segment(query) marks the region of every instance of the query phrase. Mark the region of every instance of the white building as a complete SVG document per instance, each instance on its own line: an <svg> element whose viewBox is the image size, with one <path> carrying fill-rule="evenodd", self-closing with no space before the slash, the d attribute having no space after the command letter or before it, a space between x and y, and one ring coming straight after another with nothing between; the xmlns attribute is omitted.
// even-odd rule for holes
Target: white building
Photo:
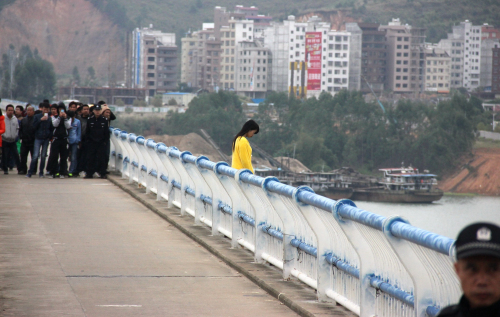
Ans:
<svg viewBox="0 0 500 317"><path fill-rule="evenodd" d="M448 34L448 38L440 41L438 46L446 51L451 58L451 77L450 82L451 88L458 88L463 87L470 91L475 89L480 86L481 47L481 26L475 26L468 20L467 20L453 27L452 32Z"/></svg>
<svg viewBox="0 0 500 317"><path fill-rule="evenodd" d="M268 63L270 59L269 49L262 46L262 44L258 41L242 41L238 43L236 51L236 86L235 90L239 94L258 99L265 98L268 88Z"/></svg>
<svg viewBox="0 0 500 317"><path fill-rule="evenodd" d="M320 18L313 16L306 22L296 22L294 16L290 16L282 23L273 23L265 31L264 46L270 49L272 60L270 78L270 89L277 91L286 91L299 97L308 97L317 96L324 91L334 93L343 89L348 89L349 76L350 32L339 32L331 29L330 23L322 22Z"/></svg>

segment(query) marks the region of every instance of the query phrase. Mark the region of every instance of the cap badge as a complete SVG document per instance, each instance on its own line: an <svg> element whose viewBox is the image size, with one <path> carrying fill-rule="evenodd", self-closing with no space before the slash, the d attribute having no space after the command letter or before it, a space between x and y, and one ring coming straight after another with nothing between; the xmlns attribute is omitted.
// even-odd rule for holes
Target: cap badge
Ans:
<svg viewBox="0 0 500 317"><path fill-rule="evenodd" d="M481 228L477 231L477 240L482 241L490 241L491 239L491 231L489 228L485 227Z"/></svg>

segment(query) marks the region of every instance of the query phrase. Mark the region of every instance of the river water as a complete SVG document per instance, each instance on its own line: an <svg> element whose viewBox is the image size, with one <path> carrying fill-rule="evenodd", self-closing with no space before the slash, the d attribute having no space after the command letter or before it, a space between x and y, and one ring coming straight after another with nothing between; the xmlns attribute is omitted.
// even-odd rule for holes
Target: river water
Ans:
<svg viewBox="0 0 500 317"><path fill-rule="evenodd" d="M480 221L486 221L495 223L500 226L500 197L470 196L444 196L442 199L431 204L408 204L386 203L355 201L357 207L383 216L388 217L397 215L402 217L409 221L411 225L455 239L459 231L464 227L469 224Z"/></svg>

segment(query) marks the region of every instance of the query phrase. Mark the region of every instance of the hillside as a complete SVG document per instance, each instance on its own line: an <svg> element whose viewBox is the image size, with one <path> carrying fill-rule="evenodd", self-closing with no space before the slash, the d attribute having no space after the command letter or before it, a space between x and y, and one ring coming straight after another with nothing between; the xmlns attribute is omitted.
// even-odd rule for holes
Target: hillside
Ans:
<svg viewBox="0 0 500 317"><path fill-rule="evenodd" d="M475 1L461 0L426 0L422 1L410 0L329 0L304 1L294 0L275 0L271 1L261 0L242 1L238 0L187 0L182 2L170 0L164 1L142 0L115 0L126 8L130 19L138 25L147 26L150 22L162 30L182 35L190 28L194 30L201 28L201 22L213 22L213 7L222 6L232 11L235 5L257 6L262 14L268 14L278 19L282 19L291 14L298 16L311 15L315 14L326 17L335 17L334 22L335 27L347 21L358 21L387 23L392 18L401 18L404 23L428 28L428 41L435 42L451 31L450 27L455 23L468 19L477 24L488 23L495 25L500 22L500 2L495 0L479 0Z"/></svg>
<svg viewBox="0 0 500 317"><path fill-rule="evenodd" d="M475 148L473 158L466 164L456 172L444 178L444 180L439 183L439 188L440 188L447 192L462 193L473 193L491 196L500 196L500 173L499 169L500 163L500 148L490 147Z"/></svg>
<svg viewBox="0 0 500 317"><path fill-rule="evenodd" d="M106 78L109 68L110 74L114 72L118 78L123 78L123 69L125 54L124 46L121 40L125 33L116 26L89 2L85 0L60 1L54 0L18 0L13 3L4 7L0 13L0 53L6 53L10 44L14 45L17 50L24 45L29 45L32 50L36 48L41 56L54 64L56 74L70 74L74 66L78 67L82 78L86 75L87 68L91 66L96 70L97 77Z"/></svg>

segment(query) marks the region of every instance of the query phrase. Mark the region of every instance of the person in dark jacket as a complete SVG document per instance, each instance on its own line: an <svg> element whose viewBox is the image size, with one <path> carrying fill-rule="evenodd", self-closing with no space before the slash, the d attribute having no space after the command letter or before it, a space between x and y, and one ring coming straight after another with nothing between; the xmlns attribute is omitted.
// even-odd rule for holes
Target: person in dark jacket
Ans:
<svg viewBox="0 0 500 317"><path fill-rule="evenodd" d="M54 178L58 176L63 179L68 173L67 165L68 153L68 137L69 133L68 131L71 127L71 122L67 116L64 104L59 104L57 110L58 110L58 114L52 117L53 133L53 140L50 149L50 153L48 165L48 169L51 174L48 178ZM60 158L59 173L58 170L58 158Z"/></svg>
<svg viewBox="0 0 500 317"><path fill-rule="evenodd" d="M443 317L496 317L500 316L500 227L491 223L475 223L464 228L459 234L455 244L457 261L454 266L462 287L463 295L458 304L446 307L440 312L438 316Z"/></svg>
<svg viewBox="0 0 500 317"><path fill-rule="evenodd" d="M93 174L97 171L100 175L101 178L107 178L106 173L106 142L109 137L108 120L102 116L102 110L101 105L96 105L93 112L94 116L89 118L87 122L87 127L86 136L88 144L88 152L87 156L88 160L86 174L85 178L93 178Z"/></svg>
<svg viewBox="0 0 500 317"><path fill-rule="evenodd" d="M34 150L35 132L33 122L34 124L34 115L35 111L34 107L30 105L26 109L27 116L22 119L20 123L19 132L19 137L21 141L20 158L21 163L19 169L19 174L27 174L28 170L27 161L28 163L28 154L31 154L32 159L34 155Z"/></svg>
<svg viewBox="0 0 500 317"><path fill-rule="evenodd" d="M75 173L79 174L85 170L86 170L87 158L88 146L86 137L87 123L89 116L89 111L90 113L89 107L86 103L80 107L80 114L76 118L80 120L81 128L81 140L77 155L77 163L78 161L77 169Z"/></svg>
<svg viewBox="0 0 500 317"><path fill-rule="evenodd" d="M53 127L49 112L50 112L50 105L44 102L42 105L42 113L35 115L33 121L33 125L35 133L34 148L34 153L31 162L27 177L31 177L31 175L36 174L38 159L40 157L39 177L44 177L44 171L48 148L50 139L51 139Z"/></svg>

